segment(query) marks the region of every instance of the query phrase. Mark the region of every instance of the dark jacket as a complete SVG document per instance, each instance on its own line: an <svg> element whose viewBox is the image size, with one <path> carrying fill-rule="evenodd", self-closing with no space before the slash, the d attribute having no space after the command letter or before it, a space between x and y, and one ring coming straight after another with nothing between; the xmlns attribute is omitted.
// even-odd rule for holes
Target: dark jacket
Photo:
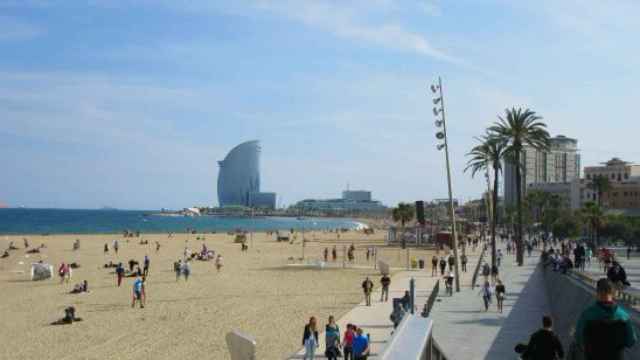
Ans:
<svg viewBox="0 0 640 360"><path fill-rule="evenodd" d="M540 329L531 336L527 349L523 355L522 358L529 360L551 360L562 359L564 356L563 346L557 336L551 331L543 329Z"/></svg>
<svg viewBox="0 0 640 360"><path fill-rule="evenodd" d="M314 331L312 332L309 327L309 325L306 325L304 329L303 337L302 342L303 347L305 345L305 341L311 336L313 335L315 337L316 343L317 345L318 341L318 331Z"/></svg>
<svg viewBox="0 0 640 360"><path fill-rule="evenodd" d="M618 359L623 359L623 352L625 347L630 349L637 341L637 336L629 316L621 307L614 303L607 303L597 302L582 313L576 325L575 342L585 350L586 359L599 359L599 353L604 352L607 359L615 360Z"/></svg>

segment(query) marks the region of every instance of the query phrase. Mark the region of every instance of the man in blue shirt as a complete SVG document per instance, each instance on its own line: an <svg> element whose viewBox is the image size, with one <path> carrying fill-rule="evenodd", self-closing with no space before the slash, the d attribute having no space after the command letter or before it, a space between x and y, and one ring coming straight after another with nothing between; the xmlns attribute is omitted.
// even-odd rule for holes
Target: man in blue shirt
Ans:
<svg viewBox="0 0 640 360"><path fill-rule="evenodd" d="M143 292L143 286L144 288L143 280L138 276L134 282L133 285L133 295L132 308L135 307L136 299L140 304L140 308L144 308L144 305L142 300Z"/></svg>
<svg viewBox="0 0 640 360"><path fill-rule="evenodd" d="M357 335L354 337L352 345L353 350L354 360L366 360L368 356L369 352L369 341L367 337L363 335L363 331L362 328L357 328Z"/></svg>

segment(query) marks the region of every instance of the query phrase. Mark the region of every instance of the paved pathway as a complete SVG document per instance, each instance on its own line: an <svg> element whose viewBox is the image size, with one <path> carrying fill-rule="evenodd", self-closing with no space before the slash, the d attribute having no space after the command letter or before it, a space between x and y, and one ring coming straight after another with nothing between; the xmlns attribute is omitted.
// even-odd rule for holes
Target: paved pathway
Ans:
<svg viewBox="0 0 640 360"><path fill-rule="evenodd" d="M363 328L365 333L370 334L371 344L371 353L370 360L376 360L383 350L391 336L393 327L390 317L392 310L392 297L402 297L409 288L409 279L414 278L416 282L416 298L415 302L418 314L421 311L436 282L440 277L431 277L430 261L429 259L428 269L418 270L401 271L393 275L390 287L389 302L380 302L380 292L379 277L370 279L376 284L372 297L372 306L367 306L362 302L337 321L343 336L347 323L351 323ZM469 260L466 273L462 273L462 285L470 286L471 280L479 254L468 254ZM320 340L320 347L316 352L315 359L325 359L324 352L325 348L324 329L325 324L321 322ZM304 352L303 348L288 359L302 359ZM444 292L444 283L441 283L441 291Z"/></svg>
<svg viewBox="0 0 640 360"><path fill-rule="evenodd" d="M475 290L467 288L451 297L440 296L432 312L434 323L433 337L447 357L454 360L463 359L515 359L514 346L519 342L527 342L531 333L540 327L542 315L550 312L541 271L537 269L538 256L533 257L525 258L525 264L522 268L514 264L515 256L505 255L501 269L501 277L507 290L503 314L497 313L495 299L488 312L484 312L484 305L477 286Z"/></svg>

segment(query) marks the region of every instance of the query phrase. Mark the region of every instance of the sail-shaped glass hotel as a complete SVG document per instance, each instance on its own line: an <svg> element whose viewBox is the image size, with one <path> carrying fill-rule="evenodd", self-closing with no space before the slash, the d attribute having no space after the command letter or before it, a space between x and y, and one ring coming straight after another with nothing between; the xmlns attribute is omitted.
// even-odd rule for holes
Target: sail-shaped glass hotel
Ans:
<svg viewBox="0 0 640 360"><path fill-rule="evenodd" d="M260 192L260 177L259 164L261 147L259 141L255 140L242 143L231 150L225 158L225 159L219 162L220 169L218 179L218 196L220 207L235 205L275 209L276 193L264 193Z"/></svg>

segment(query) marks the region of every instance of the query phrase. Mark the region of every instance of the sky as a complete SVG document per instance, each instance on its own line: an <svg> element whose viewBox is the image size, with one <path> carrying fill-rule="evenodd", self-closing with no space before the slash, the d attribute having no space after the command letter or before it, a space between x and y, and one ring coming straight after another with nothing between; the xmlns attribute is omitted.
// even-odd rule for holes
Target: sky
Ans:
<svg viewBox="0 0 640 360"><path fill-rule="evenodd" d="M278 192L278 204L288 205L305 198L336 198L346 187L369 190L385 204L447 197L444 153L437 151L429 85L442 76L447 118L454 197L464 200L478 197L485 187L484 179L464 172L467 151L507 107L527 106L543 117L551 134L577 138L584 167L616 157L640 163L638 140L640 122L633 116L640 94L639 2L634 0L601 1L597 0L281 0L104 0L64 1L0 0L0 203L26 207L155 209L217 204L217 164L236 144L257 138L262 143L261 190Z"/></svg>

